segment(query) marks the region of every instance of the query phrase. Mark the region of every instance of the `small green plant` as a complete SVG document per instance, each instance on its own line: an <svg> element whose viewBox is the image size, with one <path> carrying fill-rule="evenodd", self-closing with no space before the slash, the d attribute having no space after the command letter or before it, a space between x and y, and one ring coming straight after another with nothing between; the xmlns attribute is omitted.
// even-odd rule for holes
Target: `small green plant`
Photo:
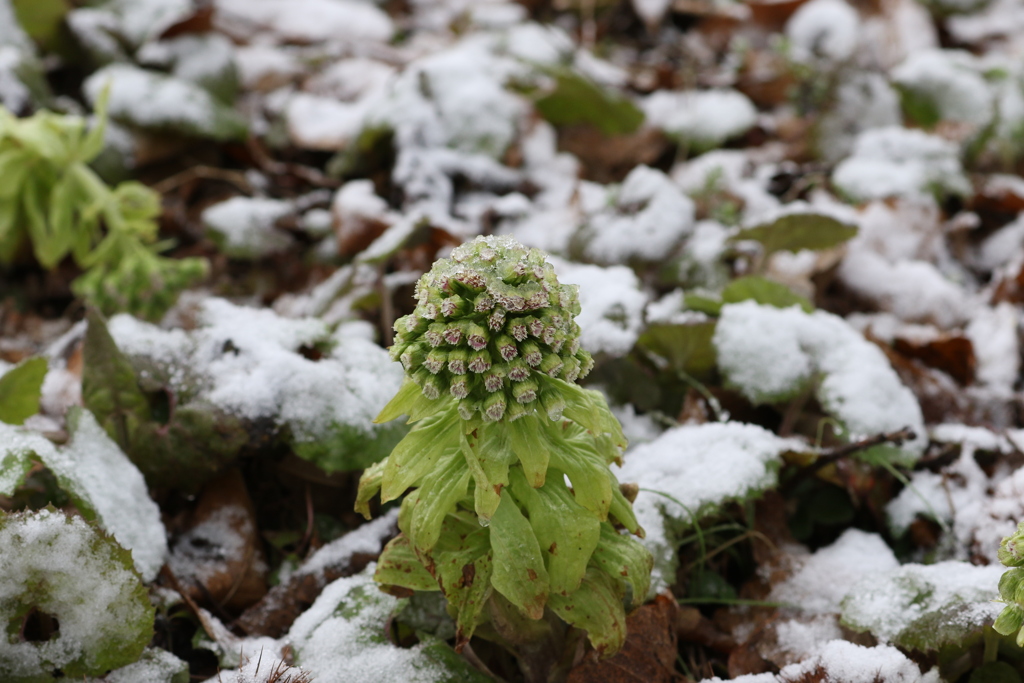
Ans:
<svg viewBox="0 0 1024 683"><path fill-rule="evenodd" d="M628 588L634 605L645 601L653 562L649 553L623 530L643 536L629 501L609 467L627 444L601 393L580 388L574 381L588 372L594 363L579 341L577 286L560 285L541 251L524 248L509 237L485 237L461 246L419 280L415 312L396 321L397 339L390 353L405 366L406 382L377 419L384 422L406 414L415 425L387 458L364 472L356 509L369 516L368 501L379 491L385 503L414 488L402 501L399 519L401 534L388 545L380 559L375 579L391 590L443 591L457 627L457 650L475 633L488 640L520 646L520 663L524 643L550 638L551 614L584 631L594 647L605 656L616 652L625 640L625 600Z"/></svg>
<svg viewBox="0 0 1024 683"><path fill-rule="evenodd" d="M167 243L156 243L160 199L158 194L139 183L128 181L111 188L87 165L102 149L105 124L105 107L102 101L98 107L98 122L87 130L85 118L42 111L21 120L0 106L0 176L5 180L0 187L0 264L11 265L28 240L38 263L50 270L70 255L85 272L71 285L74 293L108 314L125 310L149 318L158 318L173 302L180 291L205 275L208 263L200 258L171 259L158 256Z"/></svg>
<svg viewBox="0 0 1024 683"><path fill-rule="evenodd" d="M1000 579L999 586L1000 597L1006 605L992 626L1001 635L1016 634L1016 641L1018 646L1024 647L1024 522L1021 522L1015 532L1002 540L998 553L998 558L1003 565L1009 568Z"/></svg>

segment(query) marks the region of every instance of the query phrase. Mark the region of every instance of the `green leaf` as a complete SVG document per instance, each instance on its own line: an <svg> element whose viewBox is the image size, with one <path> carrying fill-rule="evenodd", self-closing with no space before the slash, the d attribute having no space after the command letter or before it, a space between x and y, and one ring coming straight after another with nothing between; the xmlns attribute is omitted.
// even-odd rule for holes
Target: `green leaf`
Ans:
<svg viewBox="0 0 1024 683"><path fill-rule="evenodd" d="M551 446L545 437L546 432L540 427L539 418L534 415L527 415L519 419L507 423L508 433L512 448L520 463L527 480L532 487L537 488L544 484L549 463Z"/></svg>
<svg viewBox="0 0 1024 683"><path fill-rule="evenodd" d="M625 640L626 632L626 617L623 605L623 592L621 582L594 568L589 568L579 589L566 597L555 593L550 596L549 603L552 610L565 621L575 627L585 631L592 646L603 656L610 656L620 649Z"/></svg>
<svg viewBox="0 0 1024 683"><path fill-rule="evenodd" d="M151 417L148 400L138 384L135 372L131 364L117 346L110 334L105 321L98 312L91 310L86 315L87 325L83 350L82 396L85 407L90 410L111 437L130 455L135 452L133 441L140 424L149 421Z"/></svg>
<svg viewBox="0 0 1024 683"><path fill-rule="evenodd" d="M524 516L511 496L505 493L490 523L490 539L494 561L494 568L491 582L494 588L531 619L541 619L549 591L549 576L545 567L538 541L529 522Z"/></svg>
<svg viewBox="0 0 1024 683"><path fill-rule="evenodd" d="M21 424L29 417L38 413L42 384L46 374L48 365L45 358L35 357L24 361L0 377L0 421L17 425Z"/></svg>
<svg viewBox="0 0 1024 683"><path fill-rule="evenodd" d="M680 325L650 325L637 341L639 346L665 359L673 370L680 371L695 377L706 377L715 369L717 358L712 340L716 324L713 320L699 323Z"/></svg>
<svg viewBox="0 0 1024 683"><path fill-rule="evenodd" d="M387 459L385 459L368 467L362 474L360 478L358 487L357 498L354 509L357 513L361 514L367 519L371 518L369 507L369 502L380 490L382 483L384 470L387 464Z"/></svg>
<svg viewBox="0 0 1024 683"><path fill-rule="evenodd" d="M425 476L431 472L446 451L459 448L457 423L459 416L456 411L450 410L417 423L413 428L395 447L388 458L381 486L381 501L386 502L399 498L409 487L417 485Z"/></svg>
<svg viewBox="0 0 1024 683"><path fill-rule="evenodd" d="M968 683L1021 683L1022 679L1020 674L1010 663L999 661L983 663L981 666L973 670L968 680Z"/></svg>
<svg viewBox="0 0 1024 683"><path fill-rule="evenodd" d="M606 136L634 133L644 121L644 115L630 100L601 88L592 81L577 73L567 70L559 70L554 73L555 89L534 102L538 113L546 120L555 126L582 124L590 124L596 127Z"/></svg>
<svg viewBox="0 0 1024 683"><path fill-rule="evenodd" d="M420 561L406 536L400 534L388 543L378 560L374 578L378 583L387 586L396 586L410 590L425 591L437 591L441 589L436 579L430 574Z"/></svg>
<svg viewBox="0 0 1024 683"><path fill-rule="evenodd" d="M312 462L328 473L364 469L385 458L408 432L408 426L399 423L384 426L369 431L353 425L335 422L315 438L303 440L291 439L291 445L296 455Z"/></svg>
<svg viewBox="0 0 1024 683"><path fill-rule="evenodd" d="M4 671L4 681L50 681L53 671L59 669L68 680L97 676L137 660L153 636L155 611L150 603L148 593L134 569L130 552L122 548L111 538L78 517L68 517L57 511L49 509L34 512L0 515L0 593L6 597L0 601L0 625L19 627L22 619L33 609L52 615L61 626L52 640L39 642L18 638L0 637L0 671Z"/></svg>
<svg viewBox="0 0 1024 683"><path fill-rule="evenodd" d="M608 575L628 582L632 590L632 600L634 605L642 604L646 600L650 585L650 577L653 566L653 558L650 552L632 537L621 533L608 523L602 523L600 527L600 540L593 554L591 561L592 566Z"/></svg>
<svg viewBox="0 0 1024 683"><path fill-rule="evenodd" d="M475 482L474 495L476 513L483 520L489 520L499 504L502 488L508 485L509 467L516 458L509 445L504 423L490 424L482 424L475 430L476 436L461 436L461 450Z"/></svg>
<svg viewBox="0 0 1024 683"><path fill-rule="evenodd" d="M732 237L730 241L752 240L762 243L765 258L778 251L822 250L836 246L850 239L857 234L857 228L843 223L829 216L808 213L785 215L769 223L742 230Z"/></svg>
<svg viewBox="0 0 1024 683"><path fill-rule="evenodd" d="M735 303L747 300L753 300L761 304L769 305L779 308L786 308L793 305L798 305L807 313L813 313L814 306L805 298L795 293L786 286L759 276L745 276L732 281L722 290L722 303Z"/></svg>
<svg viewBox="0 0 1024 683"><path fill-rule="evenodd" d="M435 414L443 408L450 407L450 401L427 399L422 393L421 387L412 380L406 376L400 389L373 421L377 423L385 423L405 415L409 415L409 422L414 422Z"/></svg>
<svg viewBox="0 0 1024 683"><path fill-rule="evenodd" d="M566 438L563 434L564 427L553 424L545 424L550 440L556 443L561 442L561 447L552 450L550 463L551 467L565 473L572 483L574 497L579 504L596 515L602 521L606 519L612 500L612 482L613 476L601 456L593 447L592 439L587 439L584 434L577 434L575 438Z"/></svg>
<svg viewBox="0 0 1024 683"><path fill-rule="evenodd" d="M64 0L12 0L13 8L19 24L32 39L49 51L55 50L60 41L60 34L64 18L70 8Z"/></svg>
<svg viewBox="0 0 1024 683"><path fill-rule="evenodd" d="M519 468L512 468L512 485L509 490L523 508L546 560L550 584L550 590L554 593L568 593L576 590L583 578L589 561L601 535L601 523L594 514L581 506L564 484L562 472L551 470L551 476L542 488L532 488Z"/></svg>
<svg viewBox="0 0 1024 683"><path fill-rule="evenodd" d="M36 459L55 450L55 446L40 434L15 426L0 422L0 495L12 496L23 483Z"/></svg>
<svg viewBox="0 0 1024 683"><path fill-rule="evenodd" d="M484 619L484 609L493 590L491 579L493 574L494 564L490 541L490 530L486 527L481 527L477 519L470 513L458 511L447 516L443 524L441 537L430 558L432 572L443 590L451 608L455 612L458 642L466 642L472 636L475 629Z"/></svg>
<svg viewBox="0 0 1024 683"><path fill-rule="evenodd" d="M471 475L463 455L460 449L451 449L446 452L426 477L418 490L411 516L411 524L403 527L400 520L400 526L414 544L418 552L429 553L437 543L445 516L454 510L456 506L466 495Z"/></svg>

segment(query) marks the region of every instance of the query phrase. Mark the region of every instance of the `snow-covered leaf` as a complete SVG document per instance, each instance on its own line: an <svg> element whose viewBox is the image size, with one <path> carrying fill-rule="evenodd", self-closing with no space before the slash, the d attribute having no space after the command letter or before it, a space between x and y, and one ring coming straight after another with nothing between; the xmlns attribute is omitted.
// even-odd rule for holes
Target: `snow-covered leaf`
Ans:
<svg viewBox="0 0 1024 683"><path fill-rule="evenodd" d="M80 518L68 517L54 510L0 515L0 622L20 628L20 623L34 610L52 616L59 624L59 630L52 639L39 642L21 639L0 638L0 668L11 683L50 681L54 670L59 669L69 678L99 675L137 660L152 637L154 612L128 552Z"/></svg>
<svg viewBox="0 0 1024 683"><path fill-rule="evenodd" d="M963 562L948 561L932 565L906 564L882 576L874 576L853 586L842 604L843 623L856 630L868 631L881 640L905 648L925 651L936 650L946 645L961 643L968 637L993 622L1003 607L994 601L998 593L998 583L1004 568L1000 566L976 566Z"/></svg>

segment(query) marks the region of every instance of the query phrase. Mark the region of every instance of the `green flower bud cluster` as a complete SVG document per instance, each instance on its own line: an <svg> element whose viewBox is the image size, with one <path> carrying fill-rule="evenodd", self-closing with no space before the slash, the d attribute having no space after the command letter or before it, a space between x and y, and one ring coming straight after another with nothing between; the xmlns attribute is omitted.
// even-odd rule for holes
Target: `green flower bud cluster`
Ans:
<svg viewBox="0 0 1024 683"><path fill-rule="evenodd" d="M1000 598L1007 604L994 623L993 628L1002 635L1010 635L1015 633L1018 646L1024 647L1024 522L1021 522L1015 532L1002 540L997 554L1001 563L1009 568L1000 579L999 586Z"/></svg>
<svg viewBox="0 0 1024 683"><path fill-rule="evenodd" d="M458 401L460 415L467 420L479 413L485 421L514 420L532 412L538 402L554 419L560 416L561 405L555 391L546 389L545 378L559 378L571 383L587 374L594 364L590 354L580 348L580 328L573 320L580 310L577 285L559 285L552 267L539 250L524 248L510 237L482 237L454 249L449 259L440 260L417 283L415 312L395 321L396 340L390 351L427 398L434 401L446 395Z"/></svg>
<svg viewBox="0 0 1024 683"><path fill-rule="evenodd" d="M630 489L619 484L609 465L618 461L627 441L601 393L580 387L573 381L590 371L593 360L579 345L577 287L560 285L541 251L524 249L509 237L484 237L460 247L419 280L415 313L398 320L393 357L403 363L408 378L376 420L382 423L406 414L414 426L386 459L363 472L355 509L369 516L369 501L379 493L382 503L403 497L398 524L402 533L387 546L378 563L376 578L385 590L442 591L457 628L457 650L486 622L511 643L523 634L501 632L509 624L537 620L530 632L543 632L546 613L585 631L593 648L608 656L624 643L626 594L637 605L647 598L653 559L631 535L644 536L631 507Z"/></svg>

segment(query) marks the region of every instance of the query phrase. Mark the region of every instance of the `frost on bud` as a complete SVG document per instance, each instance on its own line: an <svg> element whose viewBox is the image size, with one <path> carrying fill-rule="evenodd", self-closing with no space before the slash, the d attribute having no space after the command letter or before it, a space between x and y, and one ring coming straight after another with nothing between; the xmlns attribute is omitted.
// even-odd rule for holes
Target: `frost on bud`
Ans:
<svg viewBox="0 0 1024 683"><path fill-rule="evenodd" d="M1019 567L1024 566L1024 522L1021 522L1014 533L1002 539L998 552L998 558L1001 563L1008 567Z"/></svg>

